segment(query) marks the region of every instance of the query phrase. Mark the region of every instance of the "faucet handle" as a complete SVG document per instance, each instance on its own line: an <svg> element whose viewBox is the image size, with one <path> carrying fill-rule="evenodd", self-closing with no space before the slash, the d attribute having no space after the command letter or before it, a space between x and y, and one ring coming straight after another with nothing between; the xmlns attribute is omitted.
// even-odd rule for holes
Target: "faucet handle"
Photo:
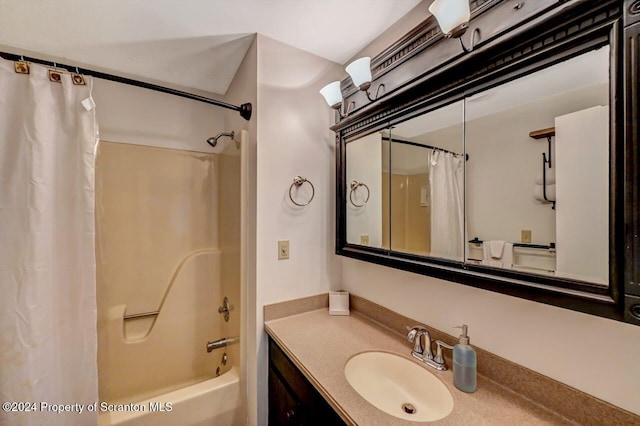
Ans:
<svg viewBox="0 0 640 426"><path fill-rule="evenodd" d="M406 325L406 329L410 331L408 332L407 338L410 343L414 343L413 353L422 355L424 351L424 348L422 344L420 336L418 333L424 327L418 326L410 327Z"/></svg>
<svg viewBox="0 0 640 426"><path fill-rule="evenodd" d="M415 325L412 327L406 326L407 330L409 330L409 334L407 334L407 340L411 343L413 343L413 350L412 354L415 356L418 355L422 357L424 353L424 347L422 344L422 340L420 337L427 329L420 325Z"/></svg>
<svg viewBox="0 0 640 426"><path fill-rule="evenodd" d="M413 343L418 333L422 333L427 332L428 334L428 330L425 327L418 325L412 327L406 326L405 327L409 332L407 336L409 342Z"/></svg>
<svg viewBox="0 0 640 426"><path fill-rule="evenodd" d="M442 370L446 370L447 366L443 356L442 349L443 347L448 349L453 350L454 347L439 340L435 341L437 349L436 354L434 358L434 362L440 366L442 366Z"/></svg>

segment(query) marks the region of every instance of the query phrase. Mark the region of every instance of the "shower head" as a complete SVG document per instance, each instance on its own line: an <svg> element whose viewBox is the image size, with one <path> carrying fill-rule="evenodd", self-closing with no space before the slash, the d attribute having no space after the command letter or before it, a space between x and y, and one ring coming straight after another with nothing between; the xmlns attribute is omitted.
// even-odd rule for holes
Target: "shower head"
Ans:
<svg viewBox="0 0 640 426"><path fill-rule="evenodd" d="M232 138L230 139L234 140L234 130L230 132L224 133L220 133L217 135L208 139L206 141L210 146L215 148L217 144L219 138L226 136Z"/></svg>

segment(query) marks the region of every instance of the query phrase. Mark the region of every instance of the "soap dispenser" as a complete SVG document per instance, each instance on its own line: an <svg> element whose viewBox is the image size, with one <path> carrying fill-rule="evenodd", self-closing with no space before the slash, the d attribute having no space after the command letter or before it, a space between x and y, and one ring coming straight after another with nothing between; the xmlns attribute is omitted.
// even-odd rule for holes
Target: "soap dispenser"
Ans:
<svg viewBox="0 0 640 426"><path fill-rule="evenodd" d="M462 391L470 393L475 391L477 386L477 359L475 350L469 344L469 338L467 334L468 325L463 325L455 328L462 328L462 333L459 337L459 343L454 346L453 353L453 380L455 387Z"/></svg>

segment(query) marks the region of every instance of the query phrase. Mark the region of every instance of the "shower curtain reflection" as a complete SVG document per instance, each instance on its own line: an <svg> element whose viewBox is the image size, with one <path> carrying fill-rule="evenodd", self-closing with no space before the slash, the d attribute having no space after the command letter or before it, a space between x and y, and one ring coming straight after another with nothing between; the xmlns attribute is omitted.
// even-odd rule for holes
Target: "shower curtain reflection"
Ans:
<svg viewBox="0 0 640 426"><path fill-rule="evenodd" d="M440 257L457 260L463 260L464 227L463 200L464 156L433 149L428 155L431 208L431 256Z"/></svg>

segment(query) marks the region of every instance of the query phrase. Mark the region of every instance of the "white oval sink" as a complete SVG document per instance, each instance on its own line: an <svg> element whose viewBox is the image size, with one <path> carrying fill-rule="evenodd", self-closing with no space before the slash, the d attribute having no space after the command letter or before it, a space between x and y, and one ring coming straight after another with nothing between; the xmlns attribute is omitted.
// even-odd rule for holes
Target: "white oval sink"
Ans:
<svg viewBox="0 0 640 426"><path fill-rule="evenodd" d="M423 422L439 420L450 414L453 408L453 398L446 386L434 375L424 368L409 360L395 354L383 352L364 352L353 357L346 363L344 371L348 382L364 399L379 409L391 415L405 420Z"/></svg>

